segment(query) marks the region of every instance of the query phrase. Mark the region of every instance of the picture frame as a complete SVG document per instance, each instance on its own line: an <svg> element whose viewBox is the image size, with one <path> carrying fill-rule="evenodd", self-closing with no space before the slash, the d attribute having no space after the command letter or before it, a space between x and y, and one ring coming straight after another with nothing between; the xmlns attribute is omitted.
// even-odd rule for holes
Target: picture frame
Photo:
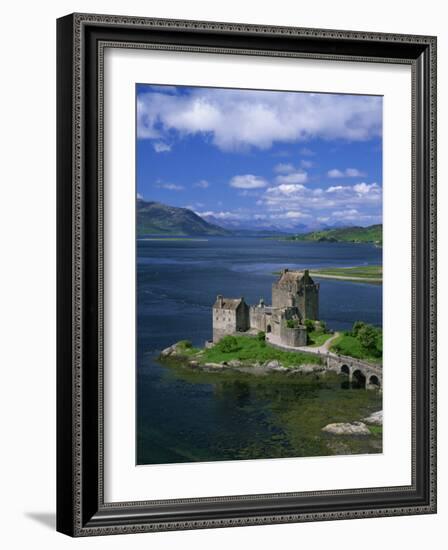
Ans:
<svg viewBox="0 0 448 550"><path fill-rule="evenodd" d="M72 14L57 20L57 295L57 530L72 537L252 525L436 513L436 37L424 36L284 27L87 14ZM104 49L111 45L126 49L153 47L160 50L197 52L290 58L409 65L412 72L412 159L412 274L412 366L412 481L411 485L259 494L154 500L149 493L144 501L106 502L104 496L104 185L103 181L104 127Z"/></svg>

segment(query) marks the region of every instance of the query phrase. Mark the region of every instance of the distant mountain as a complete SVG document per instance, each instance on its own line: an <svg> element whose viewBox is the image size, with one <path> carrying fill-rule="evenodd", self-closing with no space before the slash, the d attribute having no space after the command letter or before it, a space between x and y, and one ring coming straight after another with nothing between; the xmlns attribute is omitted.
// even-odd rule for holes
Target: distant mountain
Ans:
<svg viewBox="0 0 448 550"><path fill-rule="evenodd" d="M288 240L309 241L336 242L346 242L369 243L382 244L382 224L377 224L366 227L354 226L348 227L334 228L295 235L291 237L287 237Z"/></svg>
<svg viewBox="0 0 448 550"><path fill-rule="evenodd" d="M241 220L235 219L227 219L219 218L211 214L201 214L201 217L210 223L221 226L236 235L247 236L264 236L287 235L292 235L296 233L304 232L311 229L302 224L287 226L280 224L269 223L264 220L256 219L245 219Z"/></svg>
<svg viewBox="0 0 448 550"><path fill-rule="evenodd" d="M137 202L137 235L151 234L168 235L196 236L200 235L217 236L223 236L230 235L231 232L219 226L206 221L189 209L170 206L161 203L150 201L146 201L139 199Z"/></svg>

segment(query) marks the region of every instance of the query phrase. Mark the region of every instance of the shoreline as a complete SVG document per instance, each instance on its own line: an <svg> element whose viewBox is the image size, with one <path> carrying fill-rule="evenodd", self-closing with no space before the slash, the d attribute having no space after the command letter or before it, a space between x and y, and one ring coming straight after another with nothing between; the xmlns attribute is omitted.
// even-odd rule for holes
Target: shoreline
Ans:
<svg viewBox="0 0 448 550"><path fill-rule="evenodd" d="M246 374L261 375L265 375L274 373L295 374L328 374L328 371L323 364L313 363L303 363L296 366L284 366L278 359L273 359L262 362L255 360L252 364L238 359L230 359L229 361L217 362L208 361L202 363L200 360L205 350L200 350L196 353L191 355L187 354L183 348L180 341L161 351L158 357L158 361L174 361L178 363L182 362L187 367L207 372L237 372Z"/></svg>
<svg viewBox="0 0 448 550"><path fill-rule="evenodd" d="M382 284L382 278L357 277L356 276L334 275L324 274L317 272L310 271L310 276L317 278L331 279L336 280L341 280L359 282Z"/></svg>

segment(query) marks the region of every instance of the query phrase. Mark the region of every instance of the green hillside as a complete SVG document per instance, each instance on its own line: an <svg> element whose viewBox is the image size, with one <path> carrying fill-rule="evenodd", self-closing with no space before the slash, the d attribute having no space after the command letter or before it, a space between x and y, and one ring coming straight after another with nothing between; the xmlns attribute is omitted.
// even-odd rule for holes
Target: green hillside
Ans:
<svg viewBox="0 0 448 550"><path fill-rule="evenodd" d="M186 208L180 208L166 205L156 202L148 202L141 200L137 200L137 235L168 235L191 236L203 235L210 236L222 236L229 235L230 232L216 225L207 222L192 211Z"/></svg>
<svg viewBox="0 0 448 550"><path fill-rule="evenodd" d="M378 224L366 227L361 227L357 226L351 227L336 228L302 234L298 234L287 238L287 240L307 241L330 242L345 242L382 244L382 224Z"/></svg>

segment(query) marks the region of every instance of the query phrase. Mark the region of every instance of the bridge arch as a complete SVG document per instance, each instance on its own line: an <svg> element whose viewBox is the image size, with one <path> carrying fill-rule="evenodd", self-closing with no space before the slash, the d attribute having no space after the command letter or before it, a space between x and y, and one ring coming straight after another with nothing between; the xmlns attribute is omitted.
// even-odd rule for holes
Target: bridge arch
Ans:
<svg viewBox="0 0 448 550"><path fill-rule="evenodd" d="M355 388L366 388L366 377L363 372L359 369L356 369L352 374L352 387Z"/></svg>
<svg viewBox="0 0 448 550"><path fill-rule="evenodd" d="M350 375L350 369L348 365L344 364L342 364L340 368L340 373L346 375Z"/></svg>
<svg viewBox="0 0 448 550"><path fill-rule="evenodd" d="M371 375L368 380L368 382L370 386L374 386L378 388L380 387L380 382L379 378L375 375Z"/></svg>

